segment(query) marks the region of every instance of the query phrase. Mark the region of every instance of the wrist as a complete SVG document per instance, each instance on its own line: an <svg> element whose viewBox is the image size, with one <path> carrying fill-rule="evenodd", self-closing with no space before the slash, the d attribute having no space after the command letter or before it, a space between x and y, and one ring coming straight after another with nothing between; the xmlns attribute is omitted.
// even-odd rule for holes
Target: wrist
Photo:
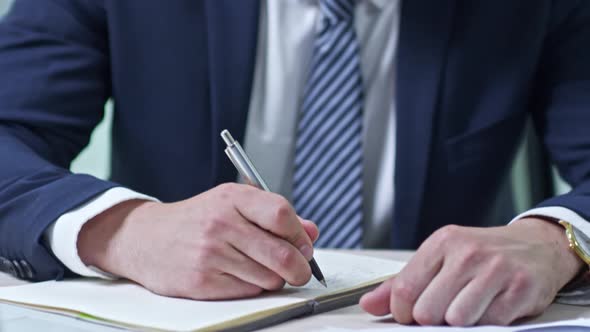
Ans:
<svg viewBox="0 0 590 332"><path fill-rule="evenodd" d="M128 251L124 247L126 235L130 226L137 217L142 208L156 203L144 200L129 200L116 205L96 216L83 225L78 236L77 246L78 254L83 263L89 266L93 266L110 273L125 277L125 275L119 267L121 262L126 260L124 256Z"/></svg>
<svg viewBox="0 0 590 332"><path fill-rule="evenodd" d="M529 232L525 233L539 240L544 244L552 246L555 252L554 261L552 264L556 264L557 268L555 269L562 277L559 282L558 289L562 287L576 277L586 265L582 259L570 248L564 227L557 222L558 221L535 217L528 217L517 221L511 225L528 228Z"/></svg>

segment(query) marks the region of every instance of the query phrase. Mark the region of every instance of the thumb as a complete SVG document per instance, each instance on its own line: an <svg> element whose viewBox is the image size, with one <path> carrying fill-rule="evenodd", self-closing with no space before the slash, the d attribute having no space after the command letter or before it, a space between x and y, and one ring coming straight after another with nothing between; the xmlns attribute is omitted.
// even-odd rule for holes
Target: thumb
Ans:
<svg viewBox="0 0 590 332"><path fill-rule="evenodd" d="M362 309L367 312L373 315L378 316L383 316L391 313L390 308L390 304L391 288L393 281L395 277L392 277L384 282L378 287L374 290L366 294L361 298L359 303Z"/></svg>

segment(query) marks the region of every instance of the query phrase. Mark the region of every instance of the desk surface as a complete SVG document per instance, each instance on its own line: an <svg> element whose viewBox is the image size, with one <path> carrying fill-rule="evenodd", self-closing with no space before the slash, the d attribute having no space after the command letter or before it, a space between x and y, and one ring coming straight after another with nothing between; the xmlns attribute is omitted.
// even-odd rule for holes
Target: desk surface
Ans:
<svg viewBox="0 0 590 332"><path fill-rule="evenodd" d="M262 330L271 332L278 331L284 332L299 331L304 331L326 327L357 328L384 328L394 324L390 318L381 318L372 316L363 312L358 305L357 305L314 316L297 319L272 327ZM590 308L557 304L552 304L543 315L534 318L526 322L541 323L568 319L583 318L590 318ZM367 250L365 251L359 251L354 253L376 257L406 261L411 257L412 252L406 251L379 251ZM0 286L6 286L22 284L26 282L21 281L0 273ZM95 326L92 331L96 331Z"/></svg>

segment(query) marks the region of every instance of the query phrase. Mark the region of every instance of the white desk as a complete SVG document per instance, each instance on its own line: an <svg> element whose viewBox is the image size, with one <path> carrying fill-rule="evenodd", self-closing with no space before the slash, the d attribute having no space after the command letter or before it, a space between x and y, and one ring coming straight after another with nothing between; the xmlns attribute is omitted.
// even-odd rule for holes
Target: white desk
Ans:
<svg viewBox="0 0 590 332"><path fill-rule="evenodd" d="M358 305L341 309L319 315L297 319L272 327L262 330L265 331L275 331L279 332L304 331L326 327L364 328L387 327L395 323L389 318L381 318L372 316L363 312ZM534 318L530 321L537 323L548 322L560 320L580 318L590 318L590 307L566 306L568 305L552 304L543 315ZM406 261L411 257L412 252L406 251L367 251L354 252L359 254L372 256L376 257ZM15 279L4 274L0 274L0 286L5 286L23 284L24 282ZM89 331L101 331L103 328L97 325L77 321L76 326ZM106 328L104 329L112 332L114 329Z"/></svg>

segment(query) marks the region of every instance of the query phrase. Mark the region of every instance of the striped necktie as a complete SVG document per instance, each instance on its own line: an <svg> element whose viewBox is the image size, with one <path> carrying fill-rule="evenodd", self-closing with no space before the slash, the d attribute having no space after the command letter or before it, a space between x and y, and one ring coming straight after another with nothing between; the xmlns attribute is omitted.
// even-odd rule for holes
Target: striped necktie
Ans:
<svg viewBox="0 0 590 332"><path fill-rule="evenodd" d="M317 223L321 234L315 246L327 248L359 248L362 243L362 117L363 95L359 45L354 27L353 17L356 0L319 0L322 16L322 24L316 36L310 72L305 89L303 103L299 117L294 162L293 185L293 204L299 215Z"/></svg>

